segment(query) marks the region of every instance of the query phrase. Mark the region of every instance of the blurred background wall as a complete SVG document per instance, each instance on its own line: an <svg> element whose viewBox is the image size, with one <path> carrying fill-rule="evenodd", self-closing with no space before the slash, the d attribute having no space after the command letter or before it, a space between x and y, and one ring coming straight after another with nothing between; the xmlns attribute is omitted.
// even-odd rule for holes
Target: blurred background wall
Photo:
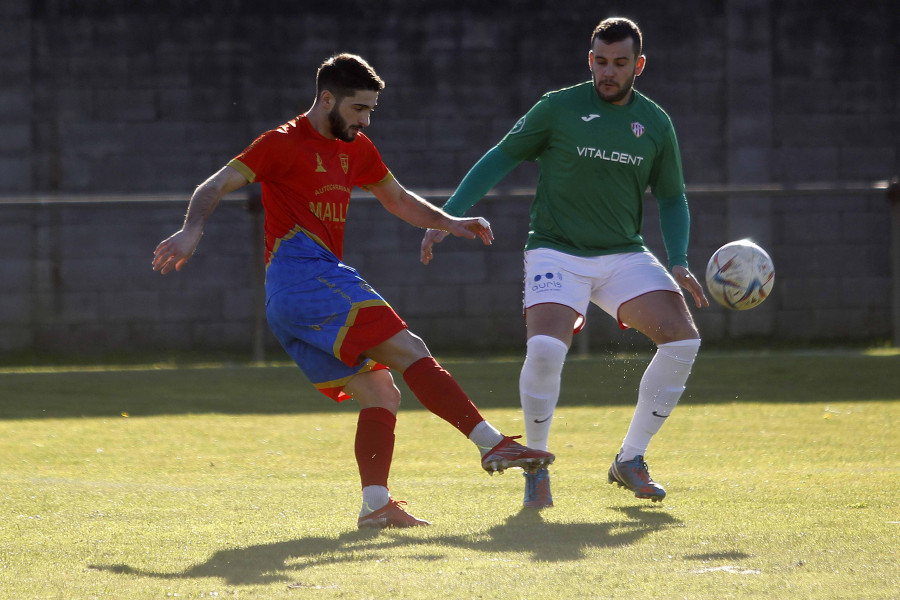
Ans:
<svg viewBox="0 0 900 600"><path fill-rule="evenodd" d="M730 313L718 307L694 312L706 339L729 344L755 339L790 342L879 340L891 338L891 207L884 188L900 170L899 12L893 0L846 4L806 0L712 0L609 2L519 0L434 2L395 0L314 4L268 0L3 0L0 4L0 304L0 353L43 351L92 353L254 347L282 357L259 320L258 217L244 204L254 185L223 203L212 219L199 251L184 272L163 278L149 271L153 247L179 227L191 190L264 131L306 110L313 100L315 67L330 54L348 50L365 56L388 83L368 132L399 181L440 204L474 162L546 91L586 80L590 32L600 19L613 15L631 16L644 29L647 68L635 85L667 109L679 133L692 212L691 268L700 275L712 250L729 240L750 236L770 250L777 267L773 298L749 313ZM536 168L528 163L517 168L474 212L491 217L499 240L492 250L454 239L440 246L436 263L426 268L416 263L420 232L390 217L371 199L359 198L349 211L347 262L359 268L436 351L520 349L524 334L521 316L521 249L527 229L528 191L536 180ZM582 348L623 341L642 343L597 311L591 313ZM647 199L645 228L648 244L662 255L653 199Z"/></svg>

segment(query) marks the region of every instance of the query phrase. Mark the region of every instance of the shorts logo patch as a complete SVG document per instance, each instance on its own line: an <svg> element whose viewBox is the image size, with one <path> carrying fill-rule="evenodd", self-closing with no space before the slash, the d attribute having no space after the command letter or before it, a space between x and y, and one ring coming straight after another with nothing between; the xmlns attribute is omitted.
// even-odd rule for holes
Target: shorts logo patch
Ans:
<svg viewBox="0 0 900 600"><path fill-rule="evenodd" d="M534 275L531 286L532 291L537 293L562 289L563 279L561 273L557 272L557 273L548 272L542 274Z"/></svg>

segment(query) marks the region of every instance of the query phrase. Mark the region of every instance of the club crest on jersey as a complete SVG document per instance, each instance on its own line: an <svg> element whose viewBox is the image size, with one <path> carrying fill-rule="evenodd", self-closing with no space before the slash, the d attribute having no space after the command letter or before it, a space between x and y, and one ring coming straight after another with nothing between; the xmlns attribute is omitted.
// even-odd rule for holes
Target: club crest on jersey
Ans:
<svg viewBox="0 0 900 600"><path fill-rule="evenodd" d="M642 124L634 121L631 125L631 128L635 136L639 138L644 133L645 129Z"/></svg>
<svg viewBox="0 0 900 600"><path fill-rule="evenodd" d="M348 173L349 165L349 156L345 154L341 154L339 155L341 167L345 175Z"/></svg>

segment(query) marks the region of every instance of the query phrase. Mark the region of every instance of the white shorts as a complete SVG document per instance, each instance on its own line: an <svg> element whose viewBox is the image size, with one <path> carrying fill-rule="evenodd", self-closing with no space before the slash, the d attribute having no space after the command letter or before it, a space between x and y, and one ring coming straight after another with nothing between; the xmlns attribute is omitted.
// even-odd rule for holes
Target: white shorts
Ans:
<svg viewBox="0 0 900 600"><path fill-rule="evenodd" d="M588 306L591 301L618 321L623 330L628 326L618 318L618 310L623 303L653 291L668 291L681 294L680 287L665 267L649 252L623 253L599 256L581 257L546 248L526 250L524 261L525 275L523 309L542 303L555 303L570 307L578 313L575 325L576 333L583 327Z"/></svg>

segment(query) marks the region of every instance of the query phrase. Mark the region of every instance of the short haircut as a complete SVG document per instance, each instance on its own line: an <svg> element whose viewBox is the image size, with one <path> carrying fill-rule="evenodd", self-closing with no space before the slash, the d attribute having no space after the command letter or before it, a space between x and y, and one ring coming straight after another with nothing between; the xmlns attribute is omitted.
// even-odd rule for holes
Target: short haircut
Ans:
<svg viewBox="0 0 900 600"><path fill-rule="evenodd" d="M339 99L352 95L361 90L368 90L380 92L384 89L385 83L365 60L359 56L347 53L342 53L330 57L323 62L318 69L316 80L316 93L318 97L323 91L328 90Z"/></svg>
<svg viewBox="0 0 900 600"><path fill-rule="evenodd" d="M591 47L593 47L595 40L599 39L604 43L609 44L622 41L630 37L633 41L636 58L642 55L642 35L640 30L636 23L626 18L617 17L613 17L601 21L594 30L591 39Z"/></svg>

